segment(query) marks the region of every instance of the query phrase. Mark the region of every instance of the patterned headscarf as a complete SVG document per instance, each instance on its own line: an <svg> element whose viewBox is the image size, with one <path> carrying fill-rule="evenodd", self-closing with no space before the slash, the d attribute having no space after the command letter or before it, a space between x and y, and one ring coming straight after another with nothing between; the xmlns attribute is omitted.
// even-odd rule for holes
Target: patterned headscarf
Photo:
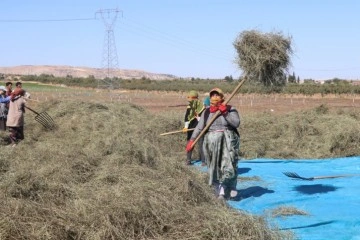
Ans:
<svg viewBox="0 0 360 240"><path fill-rule="evenodd" d="M188 93L187 98L187 99L189 102L193 100L198 99L198 92L194 90L192 90Z"/></svg>

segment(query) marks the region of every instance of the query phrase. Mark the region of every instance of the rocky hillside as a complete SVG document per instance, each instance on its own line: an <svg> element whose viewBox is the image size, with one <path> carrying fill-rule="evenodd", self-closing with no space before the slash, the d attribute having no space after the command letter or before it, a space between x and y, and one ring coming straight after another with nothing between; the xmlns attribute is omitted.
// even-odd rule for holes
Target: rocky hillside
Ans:
<svg viewBox="0 0 360 240"><path fill-rule="evenodd" d="M99 79L105 78L107 75L107 70L100 68L81 67L67 66L61 66L39 65L21 65L23 66L4 67L0 67L0 73L7 75L11 74L20 75L38 75L45 74L52 75L58 77L65 77L69 75L73 77L86 77L93 76ZM155 80L165 80L178 78L176 76L168 74L163 74L146 72L141 70L136 70L118 69L110 74L110 76L115 76L124 79L140 79L144 77L148 79Z"/></svg>

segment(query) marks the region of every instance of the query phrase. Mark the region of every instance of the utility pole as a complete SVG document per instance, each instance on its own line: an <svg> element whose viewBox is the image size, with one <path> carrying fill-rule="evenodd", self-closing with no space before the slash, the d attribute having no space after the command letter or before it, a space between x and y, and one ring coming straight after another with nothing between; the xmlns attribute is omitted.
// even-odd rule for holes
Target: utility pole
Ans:
<svg viewBox="0 0 360 240"><path fill-rule="evenodd" d="M117 9L103 9L96 12L95 15L100 14L102 20L105 26L105 32L103 49L101 66L103 70L104 74L104 78L102 79L100 78L98 82L98 88L108 88L110 89L119 88L119 82L114 82L114 78L119 69L118 63L118 59L115 40L114 32L114 28L118 15L120 11L116 8Z"/></svg>

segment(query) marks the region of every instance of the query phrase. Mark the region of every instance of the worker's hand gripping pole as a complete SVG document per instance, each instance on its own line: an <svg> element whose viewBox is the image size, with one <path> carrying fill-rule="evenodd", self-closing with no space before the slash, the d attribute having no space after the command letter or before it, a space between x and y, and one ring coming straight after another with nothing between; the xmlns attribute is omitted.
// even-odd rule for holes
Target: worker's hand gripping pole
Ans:
<svg viewBox="0 0 360 240"><path fill-rule="evenodd" d="M192 145L192 149L195 145L203 135L204 135L211 125L215 120L221 113L219 109L213 116L210 120L209 122L200 133L196 139L194 141ZM233 91L230 96L226 99L225 98L224 104L227 105L228 103L234 96L235 95L246 80L247 79L245 76L244 78L237 86Z"/></svg>

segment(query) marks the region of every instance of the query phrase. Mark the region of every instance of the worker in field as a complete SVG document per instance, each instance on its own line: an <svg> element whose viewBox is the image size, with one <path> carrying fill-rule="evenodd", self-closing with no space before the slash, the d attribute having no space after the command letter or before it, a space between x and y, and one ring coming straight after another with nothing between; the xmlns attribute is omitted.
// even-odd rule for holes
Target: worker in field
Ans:
<svg viewBox="0 0 360 240"><path fill-rule="evenodd" d="M0 86L0 130L2 131L6 131L6 123L7 119L10 96L5 95L7 91L6 87L2 86Z"/></svg>
<svg viewBox="0 0 360 240"><path fill-rule="evenodd" d="M188 104L186 110L184 120L184 125L183 132L188 134L187 135L187 141L189 141L192 134L192 131L187 131L196 127L203 111L205 109L202 101L200 100L199 99L198 92L194 90L192 90L188 92L187 97ZM193 150L187 152L187 157L186 162L187 166L192 164L192 154ZM202 144L199 144L199 154L201 149L200 149Z"/></svg>
<svg viewBox="0 0 360 240"><path fill-rule="evenodd" d="M9 111L8 112L7 120L6 124L10 131L10 136L11 146L16 146L16 145L19 141L24 139L24 122L25 104L25 100L24 98L25 92L24 90L20 88L16 88L12 93L10 97Z"/></svg>
<svg viewBox="0 0 360 240"><path fill-rule="evenodd" d="M219 88L215 88L210 91L210 107L204 111L199 122L186 146L186 151L191 152L193 148L193 144L195 140L213 117L220 110L220 114L209 127L207 131L204 135L204 141L203 146L209 174L209 185L215 186L219 199L232 198L236 197L237 193L236 187L237 183L237 166L240 143L240 136L237 129L240 125L240 117L238 111L232 106L223 104L224 100L225 100L223 91Z"/></svg>
<svg viewBox="0 0 360 240"><path fill-rule="evenodd" d="M15 87L15 89L22 89L22 82L16 82ZM29 99L30 97L30 93L28 91L24 90L25 92L24 98Z"/></svg>
<svg viewBox="0 0 360 240"><path fill-rule="evenodd" d="M13 90L12 89L12 82L6 82L5 86L6 90L6 96L10 96Z"/></svg>
<svg viewBox="0 0 360 240"><path fill-rule="evenodd" d="M207 93L205 97L203 100L203 105L204 103L205 108L210 107L210 97Z"/></svg>
<svg viewBox="0 0 360 240"><path fill-rule="evenodd" d="M198 142L199 142L200 150L201 166L207 166L206 159L204 151L204 148L202 147L204 139L204 137L201 137ZM209 108L210 106L210 97L208 92L207 94L206 92L205 97L203 100L203 104L205 108L205 110L204 110L205 112L206 108Z"/></svg>

